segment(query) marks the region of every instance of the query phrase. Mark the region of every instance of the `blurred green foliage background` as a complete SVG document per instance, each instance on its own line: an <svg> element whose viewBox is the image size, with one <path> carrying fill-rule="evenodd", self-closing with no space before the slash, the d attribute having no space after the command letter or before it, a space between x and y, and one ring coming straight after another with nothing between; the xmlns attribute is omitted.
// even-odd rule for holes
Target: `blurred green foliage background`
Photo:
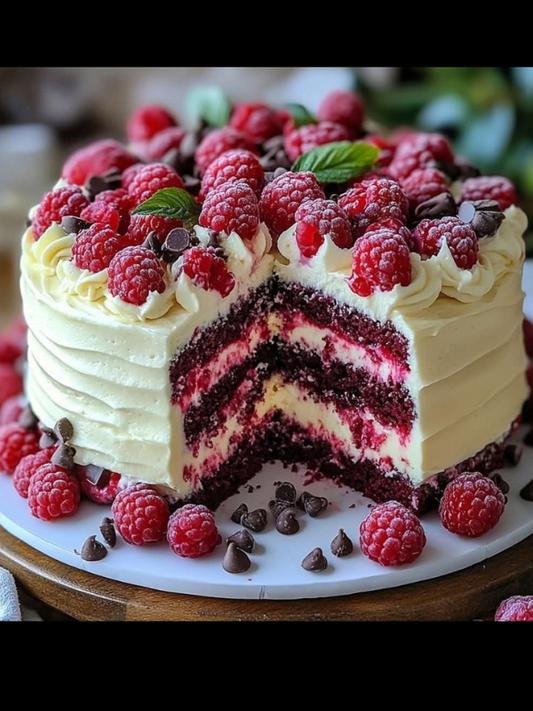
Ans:
<svg viewBox="0 0 533 711"><path fill-rule="evenodd" d="M480 167L483 172L490 175L506 175L514 181L519 192L522 206L526 209L533 227L533 67L418 67L414 68L401 68L394 85L381 89L368 83L363 74L356 71L356 87L367 99L370 116L390 128L405 125L416 125L422 130L440 132L448 136L458 152ZM529 257L533 255L533 228L526 238Z"/></svg>

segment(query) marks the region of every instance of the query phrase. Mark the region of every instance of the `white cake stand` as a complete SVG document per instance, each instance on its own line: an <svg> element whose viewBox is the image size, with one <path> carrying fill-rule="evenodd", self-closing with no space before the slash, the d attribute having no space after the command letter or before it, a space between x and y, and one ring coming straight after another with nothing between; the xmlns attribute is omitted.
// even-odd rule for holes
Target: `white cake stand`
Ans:
<svg viewBox="0 0 533 711"><path fill-rule="evenodd" d="M0 523L6 530L32 547L65 564L113 580L162 591L218 598L283 600L328 597L392 588L431 579L466 568L508 549L533 533L533 503L522 500L518 491L533 478L533 449L526 447L520 466L502 471L511 488L505 512L498 526L482 538L474 540L459 537L446 531L435 512L422 517L428 543L422 555L414 564L394 569L384 568L368 560L357 547L359 525L368 512L369 500L356 493L328 482L316 482L305 488L315 494L326 496L331 503L327 512L321 518L313 519L300 515L301 531L287 538L276 531L271 518L265 531L256 535L257 549L251 557L252 566L246 574L230 575L222 569L223 545L212 554L200 560L184 560L174 555L164 543L145 548L136 548L121 541L102 562L86 563L76 553L90 534L97 534L102 518L110 513L108 509L85 501L74 518L44 523L31 516L26 501L18 496L9 477L0 475ZM239 529L229 518L239 503L246 502L250 510L266 507L273 495L275 481L292 481L300 491L303 486L303 475L277 465L267 465L251 483L255 490L248 494L248 484L217 511L217 523L223 539ZM330 552L330 543L341 526L356 544L355 552L346 558L336 559ZM301 561L314 547L321 547L329 560L329 568L320 574L302 570Z"/></svg>

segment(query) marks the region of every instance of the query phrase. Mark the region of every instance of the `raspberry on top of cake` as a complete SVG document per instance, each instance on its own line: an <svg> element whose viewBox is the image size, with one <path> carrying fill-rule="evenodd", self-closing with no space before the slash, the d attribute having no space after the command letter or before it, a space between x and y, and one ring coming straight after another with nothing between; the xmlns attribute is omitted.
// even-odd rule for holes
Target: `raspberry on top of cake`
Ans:
<svg viewBox="0 0 533 711"><path fill-rule="evenodd" d="M186 130L165 108L152 105L138 109L128 123L128 147L112 140L98 141L74 153L64 165L61 180L30 213L31 224L23 238L21 289L29 328L28 398L38 418L47 428L66 414L73 423L77 465L113 472L115 490L139 483L152 485L171 500L216 506L273 458L304 462L319 475L338 479L380 501L395 500L418 511L435 504L448 480L470 470L488 474L501 463L504 442L517 421L526 394L521 279L526 221L511 183L503 177L482 177L474 167L457 158L445 136L406 130L389 136L366 133L362 98L350 92L331 92L314 115L291 104L292 112L256 103L234 105L224 125L207 110L199 127Z"/></svg>

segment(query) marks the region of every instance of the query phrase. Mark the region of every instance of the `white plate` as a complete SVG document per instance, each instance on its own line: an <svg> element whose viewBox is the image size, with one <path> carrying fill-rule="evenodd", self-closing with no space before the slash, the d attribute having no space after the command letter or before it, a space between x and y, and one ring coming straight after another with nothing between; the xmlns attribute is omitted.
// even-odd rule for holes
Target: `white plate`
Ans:
<svg viewBox="0 0 533 711"><path fill-rule="evenodd" d="M321 518L312 519L302 514L299 519L302 527L298 534L286 538L276 531L270 516L266 531L255 535L257 544L250 571L240 575L230 575L222 569L223 544L211 555L199 560L184 560L174 555L164 543L145 548L137 548L120 541L104 560L96 563L86 563L76 553L90 534L97 534L102 518L109 514L109 509L85 501L74 518L50 522L41 522L31 516L26 501L18 496L9 477L0 474L0 524L11 533L36 549L64 563L110 579L164 591L213 597L241 599L292 599L327 597L394 587L434 578L463 569L501 552L533 534L533 503L520 499L518 490L533 478L533 449L526 447L519 467L501 472L511 487L505 512L496 529L476 540L461 538L446 531L441 525L436 511L422 518L428 541L422 555L414 564L395 569L384 568L368 560L358 548L358 527L368 512L369 501L356 493L328 482L311 483L306 489L315 494L327 496L332 504ZM248 494L248 485L217 511L217 523L223 539L239 529L229 518L239 503L246 502L250 509L266 507L274 492L274 481L293 481L299 491L303 488L303 476L277 465L267 465L250 483L256 490ZM356 545L353 555L338 560L330 553L330 543L342 526ZM315 547L322 547L329 561L329 568L321 573L306 572L301 567L301 559Z"/></svg>

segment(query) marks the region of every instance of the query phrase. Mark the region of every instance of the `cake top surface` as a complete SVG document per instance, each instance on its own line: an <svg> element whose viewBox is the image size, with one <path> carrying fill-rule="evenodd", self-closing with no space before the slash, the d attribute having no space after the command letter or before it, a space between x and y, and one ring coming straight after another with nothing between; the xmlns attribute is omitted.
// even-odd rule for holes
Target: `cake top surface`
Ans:
<svg viewBox="0 0 533 711"><path fill-rule="evenodd" d="M275 269L281 278L312 284L383 321L400 312L404 318L419 319L452 317L455 310L483 300L508 274L520 272L524 256L525 215L516 205L515 187L504 177L482 177L476 168L454 154L445 136L403 129L387 136L365 131L365 110L361 97L350 92L336 92L324 98L316 118L296 105L280 111L262 104L235 105L226 125L206 107L204 120L192 131L178 126L176 119L160 106L143 106L128 121L128 147L112 140L100 140L74 153L64 164L60 181L30 213L30 224L23 240L22 279L61 308L75 309L96 321L106 318L125 324L140 323L149 328L169 328L181 319L187 323L202 314L223 313L242 294L266 280Z"/></svg>

